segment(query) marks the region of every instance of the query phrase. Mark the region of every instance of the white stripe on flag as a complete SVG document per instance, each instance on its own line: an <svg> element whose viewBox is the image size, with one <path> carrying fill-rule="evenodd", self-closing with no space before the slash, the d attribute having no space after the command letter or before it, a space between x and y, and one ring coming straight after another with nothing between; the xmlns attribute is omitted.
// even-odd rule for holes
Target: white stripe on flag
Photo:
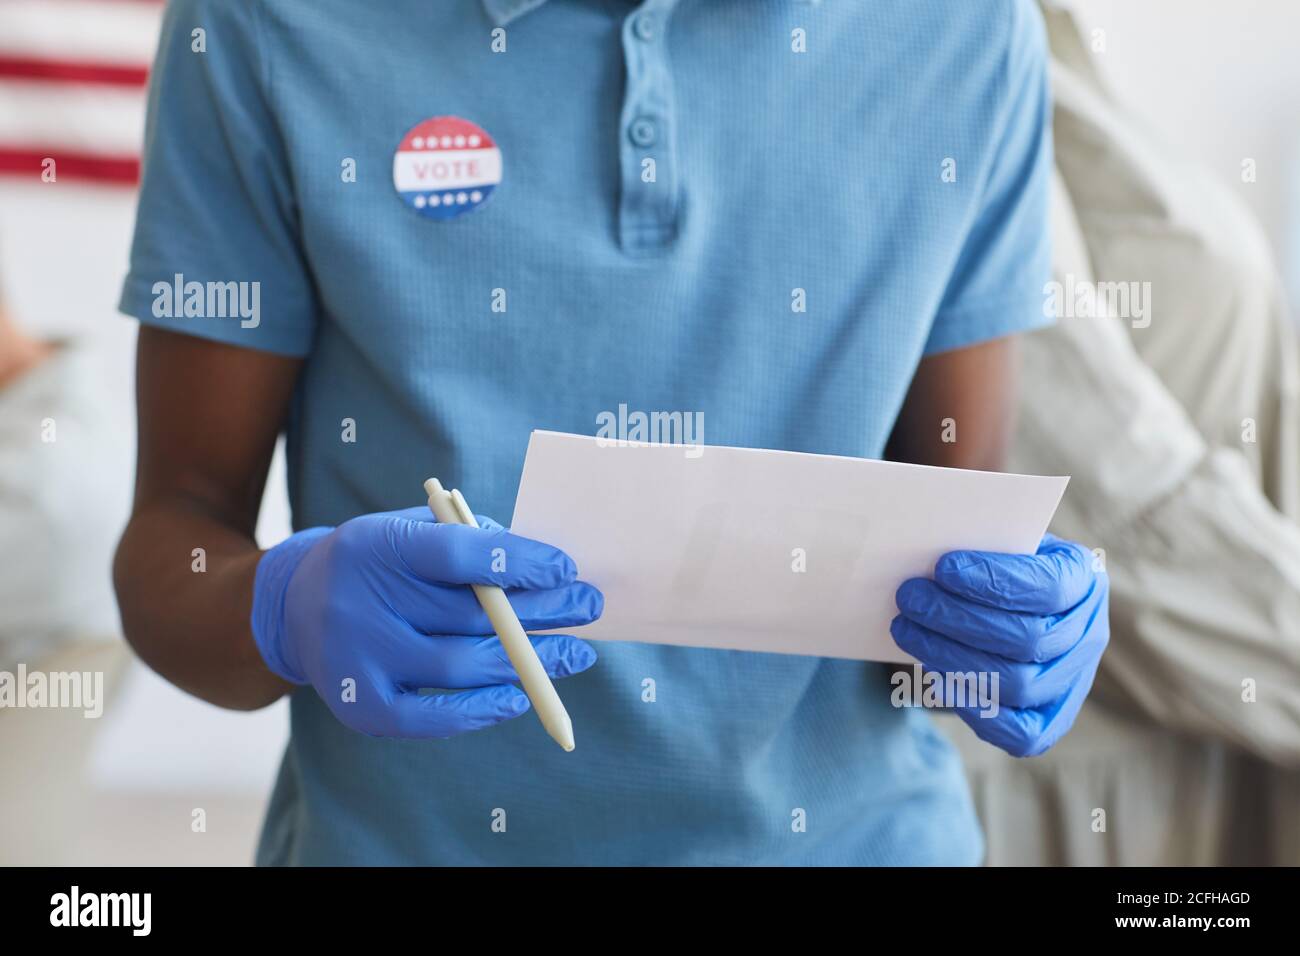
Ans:
<svg viewBox="0 0 1300 956"><path fill-rule="evenodd" d="M139 155L143 139L145 96L143 90L44 83L0 78L0 147L14 148L26 146L59 147L108 155Z"/></svg>
<svg viewBox="0 0 1300 956"><path fill-rule="evenodd" d="M143 66L152 63L158 40L163 4L138 0L0 0L0 55L63 61L78 61Z"/></svg>

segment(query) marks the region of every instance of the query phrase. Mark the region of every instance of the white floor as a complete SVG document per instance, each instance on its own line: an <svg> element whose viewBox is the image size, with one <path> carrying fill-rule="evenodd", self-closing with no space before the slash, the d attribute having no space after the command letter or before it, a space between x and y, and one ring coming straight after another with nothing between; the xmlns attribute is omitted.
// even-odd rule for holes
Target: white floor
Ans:
<svg viewBox="0 0 1300 956"><path fill-rule="evenodd" d="M0 865L244 865L251 864L262 814L287 736L287 705L283 703L252 714L223 711L185 695L146 669L120 644L68 651L40 669L104 670L108 700L100 719L86 719L79 710L9 709L0 712L0 751L5 757L0 790Z"/></svg>

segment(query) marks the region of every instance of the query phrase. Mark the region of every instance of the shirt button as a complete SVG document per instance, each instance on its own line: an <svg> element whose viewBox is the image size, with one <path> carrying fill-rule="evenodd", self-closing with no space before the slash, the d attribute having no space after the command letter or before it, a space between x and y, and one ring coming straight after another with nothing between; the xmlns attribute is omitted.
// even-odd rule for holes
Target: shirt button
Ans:
<svg viewBox="0 0 1300 956"><path fill-rule="evenodd" d="M636 15L633 24L633 28L636 36L641 40L648 43L653 41L656 35L655 26L653 15L644 12Z"/></svg>
<svg viewBox="0 0 1300 956"><path fill-rule="evenodd" d="M629 128L629 136L633 144L640 147L650 147L657 141L657 127L654 121L648 118L641 118L634 121Z"/></svg>

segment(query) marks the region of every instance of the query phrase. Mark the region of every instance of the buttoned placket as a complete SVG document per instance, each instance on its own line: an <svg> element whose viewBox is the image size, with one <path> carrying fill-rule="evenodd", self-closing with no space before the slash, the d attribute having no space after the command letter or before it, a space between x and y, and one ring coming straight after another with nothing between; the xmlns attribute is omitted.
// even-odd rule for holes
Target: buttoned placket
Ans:
<svg viewBox="0 0 1300 956"><path fill-rule="evenodd" d="M678 232L678 172L675 146L677 134L675 103L667 43L668 25L677 0L646 0L624 17L621 34L626 68L625 90L619 127L621 187L618 222L620 245L627 254L648 255L670 247Z"/></svg>

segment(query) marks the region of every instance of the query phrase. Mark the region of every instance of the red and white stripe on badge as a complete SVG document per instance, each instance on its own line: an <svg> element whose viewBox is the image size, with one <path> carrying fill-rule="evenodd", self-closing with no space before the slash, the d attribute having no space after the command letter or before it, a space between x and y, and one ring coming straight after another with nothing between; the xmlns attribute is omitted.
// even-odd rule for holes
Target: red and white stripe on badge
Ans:
<svg viewBox="0 0 1300 956"><path fill-rule="evenodd" d="M454 116L439 116L422 121L404 135L393 157L393 181L398 194L407 205L423 216L440 220L452 219L479 207L490 197L502 178L502 152L485 130L470 121Z"/></svg>

